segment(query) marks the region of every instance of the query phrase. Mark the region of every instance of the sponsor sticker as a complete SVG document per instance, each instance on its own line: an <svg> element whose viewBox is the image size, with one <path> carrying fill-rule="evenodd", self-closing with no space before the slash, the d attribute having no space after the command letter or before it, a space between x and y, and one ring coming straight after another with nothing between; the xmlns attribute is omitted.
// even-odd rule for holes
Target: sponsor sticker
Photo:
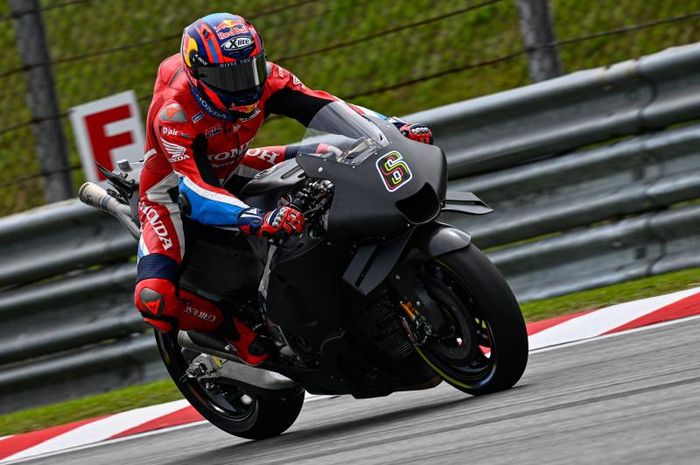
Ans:
<svg viewBox="0 0 700 465"><path fill-rule="evenodd" d="M255 148L250 150L246 152L246 157L258 158L270 164L270 165L274 165L277 163L277 159L281 154L281 153L269 150L265 150L264 148Z"/></svg>
<svg viewBox="0 0 700 465"><path fill-rule="evenodd" d="M190 303L188 302L185 308L185 312L205 321L212 322L216 322L216 315L214 314L208 313L205 311L192 307Z"/></svg>
<svg viewBox="0 0 700 465"><path fill-rule="evenodd" d="M177 136L187 138L191 138L191 136L187 133L182 132L177 130L177 129L167 127L163 127L162 126L161 131L163 135L172 136Z"/></svg>
<svg viewBox="0 0 700 465"><path fill-rule="evenodd" d="M254 43L253 39L249 36L237 36L239 37L234 37L229 40L222 45L223 50L227 51L231 51L240 50L250 46L250 45Z"/></svg>
<svg viewBox="0 0 700 465"><path fill-rule="evenodd" d="M192 117L192 121L195 122L195 123L200 121L203 117L205 115L201 111L197 113Z"/></svg>
<svg viewBox="0 0 700 465"><path fill-rule="evenodd" d="M152 207L141 204L140 206L142 211L145 215L153 230L162 244L164 250L169 250L173 245L172 241L169 237L167 228L161 219L156 209Z"/></svg>
<svg viewBox="0 0 700 465"><path fill-rule="evenodd" d="M186 147L165 140L161 138L162 144L169 156L168 159L171 163L182 161L190 158L186 153Z"/></svg>
<svg viewBox="0 0 700 465"><path fill-rule="evenodd" d="M210 127L205 130L205 137L208 139L222 132L223 128L222 124L217 124L217 125Z"/></svg>
<svg viewBox="0 0 700 465"><path fill-rule="evenodd" d="M221 22L215 29L219 40L224 40L234 35L239 34L247 29L245 27L241 22L237 22L233 20L228 19Z"/></svg>
<svg viewBox="0 0 700 465"><path fill-rule="evenodd" d="M205 111L216 118L228 121L231 121L235 119L233 115L220 111L212 107L207 100L202 97L195 87L190 86L191 93L196 99L199 106Z"/></svg>
<svg viewBox="0 0 700 465"><path fill-rule="evenodd" d="M227 30L235 27L238 23L234 20L230 19L225 19L227 20L224 20L216 26L215 30L218 32L223 30Z"/></svg>
<svg viewBox="0 0 700 465"><path fill-rule="evenodd" d="M403 159L400 153L396 151L391 151L377 160L376 165L378 171L383 181L386 188L389 192L393 192L405 185L412 179L412 174L409 167Z"/></svg>
<svg viewBox="0 0 700 465"><path fill-rule="evenodd" d="M255 118L261 114L261 112L259 108L255 108L255 109L251 115L246 117L241 117L239 120L242 122L246 122L251 120Z"/></svg>
<svg viewBox="0 0 700 465"><path fill-rule="evenodd" d="M208 158L213 168L221 168L237 163L243 154L245 154L248 148L249 144L245 144L239 148L235 148L228 151L221 152L212 154L207 154L207 158Z"/></svg>
<svg viewBox="0 0 700 465"><path fill-rule="evenodd" d="M280 78L285 78L288 74L291 75L293 85L304 87L304 85L294 74L283 68L279 66L277 66L277 73Z"/></svg>

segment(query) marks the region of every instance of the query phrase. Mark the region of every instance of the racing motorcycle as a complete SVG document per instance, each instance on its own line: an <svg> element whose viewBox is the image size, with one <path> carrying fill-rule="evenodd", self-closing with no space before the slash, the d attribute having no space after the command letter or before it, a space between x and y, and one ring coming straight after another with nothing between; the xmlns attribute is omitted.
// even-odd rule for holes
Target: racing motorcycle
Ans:
<svg viewBox="0 0 700 465"><path fill-rule="evenodd" d="M257 368L243 364L225 340L192 331L155 332L156 343L169 373L186 399L210 422L228 433L245 438L260 439L279 435L291 426L301 411L306 393L372 398L406 390L430 389L443 381L468 394L479 395L511 388L522 376L528 359L528 343L524 321L518 304L504 278L464 231L438 221L441 212L481 215L494 211L472 193L447 191L447 164L441 148L410 141L388 122L356 113L342 101L326 105L309 124L297 156L256 175L236 193L247 204L267 211L281 205L293 205L305 214L305 232L281 242L246 236L234 228L220 228L196 244L178 285L219 302L222 307L269 336L275 347L273 356ZM115 171L102 170L109 180L109 190L87 182L80 190L80 200L114 215L136 239L141 234L137 216L139 165L121 161ZM186 200L181 198L182 211L187 211Z"/></svg>

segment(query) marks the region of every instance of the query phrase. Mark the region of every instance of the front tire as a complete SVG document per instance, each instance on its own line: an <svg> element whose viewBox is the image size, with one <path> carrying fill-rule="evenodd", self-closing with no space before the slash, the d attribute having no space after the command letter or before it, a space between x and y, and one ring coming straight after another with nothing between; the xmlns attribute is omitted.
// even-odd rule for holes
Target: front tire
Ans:
<svg viewBox="0 0 700 465"><path fill-rule="evenodd" d="M155 331L157 345L168 372L178 388L193 407L206 419L215 426L228 433L242 438L258 440L278 436L288 429L298 417L304 403L305 391L300 387L263 396L248 392L238 386L226 385L212 389L196 379L186 377L185 373L190 363L185 354L192 351L184 350L178 345L176 333L165 334Z"/></svg>
<svg viewBox="0 0 700 465"><path fill-rule="evenodd" d="M447 382L457 388L472 395L486 394L510 388L516 384L524 372L528 357L528 339L524 320L518 304L510 288L498 270L478 248L472 244L465 248L453 251L430 260L421 267L418 277L430 297L439 309L441 325L437 334L428 338L425 343L416 347L417 352L434 371Z"/></svg>

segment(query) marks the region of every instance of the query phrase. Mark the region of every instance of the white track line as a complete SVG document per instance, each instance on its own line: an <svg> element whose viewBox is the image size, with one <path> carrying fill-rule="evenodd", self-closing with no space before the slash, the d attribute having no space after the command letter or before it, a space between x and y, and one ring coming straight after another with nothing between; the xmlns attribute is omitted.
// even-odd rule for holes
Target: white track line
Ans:
<svg viewBox="0 0 700 465"><path fill-rule="evenodd" d="M30 460L59 455L70 452L94 448L116 443L132 440L155 435L166 434L170 432L204 425L209 423L207 420L203 421L155 430L134 435L95 443L87 444L75 447L68 450L59 450L42 454L41 457L36 456L17 459L11 458L14 461L6 463L10 458L0 460L0 463L7 465L12 465ZM545 347L537 349L531 349L530 353L535 354L563 349L572 346L590 343L602 339L606 339L656 329L660 327L678 324L698 319L700 319L700 315L688 317L689 318L678 319L615 333L594 337L588 339L570 342L550 347ZM341 396L331 396L313 395L307 394L308 397L307 401L336 398Z"/></svg>
<svg viewBox="0 0 700 465"><path fill-rule="evenodd" d="M15 460L63 450L105 440L117 434L188 406L189 404L185 399L172 402L136 409L116 414L81 426L8 457L4 460Z"/></svg>
<svg viewBox="0 0 700 465"><path fill-rule="evenodd" d="M206 420L158 429L124 437L93 442L92 440L79 445L71 446L67 449L59 449L41 452L35 452L30 456L25 454L29 449L1 460L0 463L7 465L20 463L25 461L54 456L69 452L84 450L134 439L168 433L170 432L200 426L210 423ZM319 395L306 393L305 403L328 399L332 399L341 396L327 395ZM178 400L169 404L182 403L180 408L191 405L185 400ZM125 429L116 432L111 435L118 434ZM151 419L139 422L140 425ZM36 450L37 446L31 449ZM89 426L94 423L84 425ZM113 417L103 419L106 420ZM47 443L45 442L39 445Z"/></svg>
<svg viewBox="0 0 700 465"><path fill-rule="evenodd" d="M700 290L699 287L669 294L620 304L598 310L569 320L537 333L529 338L531 350L557 345L579 340L592 338L598 336L684 298L697 294Z"/></svg>
<svg viewBox="0 0 700 465"><path fill-rule="evenodd" d="M670 326L695 320L700 319L700 315L695 315L689 317L671 320L631 329L609 334L606 334L582 340L572 341L567 343L535 349L531 348L530 350L530 354L535 354L557 350L606 339L652 330L667 326Z"/></svg>

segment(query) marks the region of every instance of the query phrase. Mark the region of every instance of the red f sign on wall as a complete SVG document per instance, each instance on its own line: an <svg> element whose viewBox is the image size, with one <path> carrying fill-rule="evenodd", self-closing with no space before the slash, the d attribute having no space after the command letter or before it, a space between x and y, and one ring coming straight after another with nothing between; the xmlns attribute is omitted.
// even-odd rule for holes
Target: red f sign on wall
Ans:
<svg viewBox="0 0 700 465"><path fill-rule="evenodd" d="M122 93L74 107L70 110L70 118L83 168L87 180L95 182L106 180L104 176L97 170L96 162L112 171L118 159L127 159L131 161L137 161L143 158L143 149L144 141L143 124L140 117L135 93L131 90Z"/></svg>

